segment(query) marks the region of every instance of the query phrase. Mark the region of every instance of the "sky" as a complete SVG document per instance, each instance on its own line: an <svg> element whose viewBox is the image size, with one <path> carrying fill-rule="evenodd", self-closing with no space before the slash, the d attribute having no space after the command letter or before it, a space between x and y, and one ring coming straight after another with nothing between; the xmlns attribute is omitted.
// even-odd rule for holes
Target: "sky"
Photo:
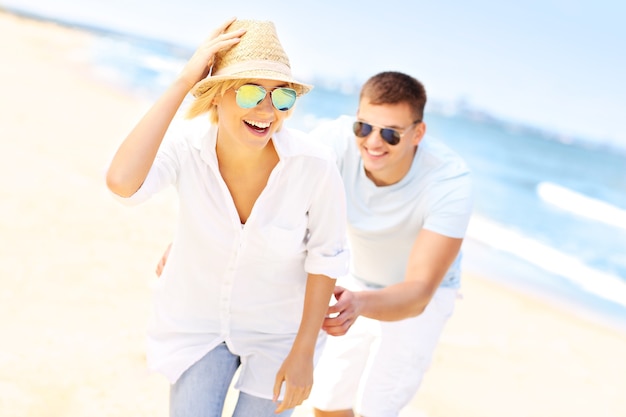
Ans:
<svg viewBox="0 0 626 417"><path fill-rule="evenodd" d="M626 148L626 83L623 79L626 69L626 2L615 0L526 0L522 2L498 2L490 0L432 2L408 0L361 1L323 0L310 1L246 0L215 1L205 0L0 0L0 5L35 11L46 15L158 38L195 47L217 26L230 17L273 20L276 25L281 42L289 55L294 73L308 80L322 78L347 83L360 83L378 71L393 70L407 72L423 82L432 101L462 102L500 118L544 128L561 134L612 143Z"/></svg>

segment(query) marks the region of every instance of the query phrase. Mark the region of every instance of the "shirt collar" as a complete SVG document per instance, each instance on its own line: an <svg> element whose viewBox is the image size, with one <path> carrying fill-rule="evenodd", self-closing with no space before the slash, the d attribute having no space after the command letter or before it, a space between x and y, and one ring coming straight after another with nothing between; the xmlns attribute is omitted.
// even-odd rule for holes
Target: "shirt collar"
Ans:
<svg viewBox="0 0 626 417"><path fill-rule="evenodd" d="M207 121L205 122L201 129L196 130L190 141L191 146L200 151L201 158L208 164L217 162L216 152L215 152L217 136L218 126ZM277 153L280 160L287 158L293 154L293 150L287 138L289 129L283 126L281 130L275 133L272 139Z"/></svg>

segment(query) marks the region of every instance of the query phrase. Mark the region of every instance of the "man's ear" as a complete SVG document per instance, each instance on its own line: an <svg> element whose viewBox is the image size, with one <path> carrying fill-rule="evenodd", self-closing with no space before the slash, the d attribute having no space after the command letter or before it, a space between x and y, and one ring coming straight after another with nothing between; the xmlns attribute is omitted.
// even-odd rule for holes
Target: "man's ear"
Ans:
<svg viewBox="0 0 626 417"><path fill-rule="evenodd" d="M413 139L414 145L419 145L426 132L427 127L425 122L420 122L415 126L414 130Z"/></svg>

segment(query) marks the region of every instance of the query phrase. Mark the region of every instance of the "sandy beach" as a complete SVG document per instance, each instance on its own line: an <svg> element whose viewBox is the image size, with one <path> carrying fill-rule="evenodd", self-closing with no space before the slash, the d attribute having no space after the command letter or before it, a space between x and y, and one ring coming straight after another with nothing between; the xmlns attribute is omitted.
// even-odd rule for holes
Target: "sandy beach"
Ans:
<svg viewBox="0 0 626 417"><path fill-rule="evenodd" d="M167 193L138 208L121 207L106 190L103 177L106 164L116 146L150 104L99 81L83 55L94 38L89 33L0 12L0 115L0 250L0 417L168 416L168 384L162 376L148 373L145 366L144 338L156 263L172 235L175 210L172 195ZM444 333L422 388L401 417L617 417L626 415L626 334L477 276L464 275L463 298ZM309 417L311 412L306 405L298 409L294 416Z"/></svg>

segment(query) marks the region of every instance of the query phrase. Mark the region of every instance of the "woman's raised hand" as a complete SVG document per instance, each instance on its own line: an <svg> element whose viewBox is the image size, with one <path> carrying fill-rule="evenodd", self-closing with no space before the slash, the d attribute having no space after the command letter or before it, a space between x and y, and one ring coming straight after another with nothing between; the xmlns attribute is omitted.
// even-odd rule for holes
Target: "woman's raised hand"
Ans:
<svg viewBox="0 0 626 417"><path fill-rule="evenodd" d="M221 50L229 48L238 43L246 30L242 29L224 34L225 30L237 19L233 17L216 29L197 49L180 73L179 78L185 82L189 87L189 91L198 82L207 76L214 61L215 54Z"/></svg>

